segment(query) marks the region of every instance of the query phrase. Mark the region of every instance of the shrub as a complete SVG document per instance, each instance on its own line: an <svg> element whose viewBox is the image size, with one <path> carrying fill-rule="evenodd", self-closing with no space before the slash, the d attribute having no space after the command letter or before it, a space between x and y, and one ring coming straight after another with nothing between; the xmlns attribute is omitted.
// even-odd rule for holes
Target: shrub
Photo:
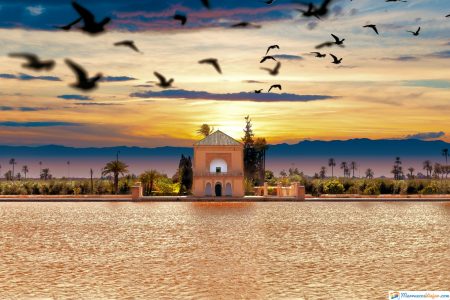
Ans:
<svg viewBox="0 0 450 300"><path fill-rule="evenodd" d="M345 190L344 187L344 185L337 180L335 178L334 180L326 181L323 186L323 189L324 193L329 194L343 194Z"/></svg>

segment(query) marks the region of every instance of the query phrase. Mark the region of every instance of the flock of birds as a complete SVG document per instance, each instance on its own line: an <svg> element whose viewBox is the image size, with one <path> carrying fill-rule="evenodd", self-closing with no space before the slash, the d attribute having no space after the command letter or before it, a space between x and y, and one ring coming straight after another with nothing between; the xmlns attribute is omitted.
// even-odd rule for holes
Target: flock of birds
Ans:
<svg viewBox="0 0 450 300"><path fill-rule="evenodd" d="M98 22L93 14L87 9L76 2L72 0L72 6L79 16L77 19L64 26L54 26L60 30L69 31L80 22L84 23L79 29L84 32L91 35L96 35L106 31L105 27L112 19L107 17ZM89 77L88 72L80 65L69 59L65 59L65 63L76 75L77 81L69 86L84 91L89 91L96 88L103 75L99 73L92 77ZM38 71L49 71L53 69L56 64L54 60L42 60L36 55L29 53L10 53L9 57L25 59L27 62L21 66ZM323 0L321 4L317 6L312 3L307 4L307 10L297 9L305 17L313 17L320 19L326 16L329 12L329 6L333 0ZM261 65L267 61L273 61L277 64L272 68L261 67L261 69L267 71L271 76L278 76L282 64L277 60L275 56L268 54L273 50L280 50L280 45L272 45L267 48L266 53L260 61ZM158 81L157 85L163 89L171 88L174 81L174 78L168 79L161 74L155 71L154 74ZM335 46L344 47L344 40L334 34L330 34L335 41L327 41L316 46L316 49ZM219 74L223 73L218 59L214 58L209 58L198 61L197 63L211 65ZM127 47L138 53L142 53L133 40L125 40L114 43L114 46ZM247 22L241 22L230 26L233 28L260 28L260 26ZM188 22L188 16L178 13L171 17L183 26ZM330 62L337 65L342 63L343 58L339 58L330 52L329 54L334 61ZM379 34L376 24L369 24L361 27L372 29L378 36ZM319 58L325 58L327 54L316 51L310 53ZM282 90L281 84L272 84L268 90L270 92L274 89ZM209 0L200 0L205 8L212 9ZM420 34L421 26L415 31L406 31L417 37ZM271 5L277 0L267 0L263 2L267 5ZM407 0L385 0L385 2L407 2ZM262 93L263 89L253 91L258 94ZM450 17L450 14L445 16Z"/></svg>

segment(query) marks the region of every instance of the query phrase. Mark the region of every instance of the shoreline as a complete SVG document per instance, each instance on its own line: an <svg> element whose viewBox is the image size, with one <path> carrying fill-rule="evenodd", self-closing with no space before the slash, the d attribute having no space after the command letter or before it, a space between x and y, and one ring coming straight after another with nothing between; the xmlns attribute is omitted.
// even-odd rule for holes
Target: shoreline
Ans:
<svg viewBox="0 0 450 300"><path fill-rule="evenodd" d="M259 196L248 196L241 198L219 197L209 197L201 198L190 196L148 196L137 199L132 199L130 195L38 195L0 195L0 203L49 202L71 202L78 203L101 202L134 202L138 203L143 202L450 202L450 195L381 195L377 196L355 195L322 195L318 198L307 194L305 200L292 197L277 197L271 196L267 197Z"/></svg>

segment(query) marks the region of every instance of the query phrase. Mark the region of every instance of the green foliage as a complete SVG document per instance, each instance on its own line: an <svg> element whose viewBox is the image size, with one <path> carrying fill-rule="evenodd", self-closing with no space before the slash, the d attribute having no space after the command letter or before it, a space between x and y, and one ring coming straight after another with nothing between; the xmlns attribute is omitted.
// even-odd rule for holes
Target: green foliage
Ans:
<svg viewBox="0 0 450 300"><path fill-rule="evenodd" d="M324 183L323 185L323 189L324 193L329 194L343 194L345 190L344 187L344 185L336 179L332 179L334 180L329 180Z"/></svg>

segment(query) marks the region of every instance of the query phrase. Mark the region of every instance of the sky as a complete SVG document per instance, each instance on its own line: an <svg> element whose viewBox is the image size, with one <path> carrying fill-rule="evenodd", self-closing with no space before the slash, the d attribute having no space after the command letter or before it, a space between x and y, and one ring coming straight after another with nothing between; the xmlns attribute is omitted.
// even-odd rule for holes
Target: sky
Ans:
<svg viewBox="0 0 450 300"><path fill-rule="evenodd" d="M388 3L380 0L332 0L329 15L321 20L303 17L296 9L303 8L302 4L279 0L268 6L260 0L211 1L211 10L203 7L200 0L168 1L145 0L123 1L115 0L77 1L96 15L97 19L112 17L105 33L95 36L86 35L76 28L67 32L54 28L69 23L78 17L69 1L51 0L0 1L0 145L38 145L55 144L79 147L124 145L149 147L166 146L189 146L201 137L195 132L201 124L207 123L236 138L241 138L245 115L251 115L255 135L267 138L269 143L294 143L305 139L328 140L360 138L381 139L439 139L450 142L450 16L450 2L446 0L412 0ZM101 72L105 77L96 91L82 92L69 86L75 81L74 73L63 62L67 57L86 68L91 76ZM7 56L15 52L31 52L43 59L54 59L57 65L53 70L36 72L22 67L23 60ZM322 48L318 51L328 54L325 58L316 58L311 53L318 44L332 40L331 33L345 39L343 47ZM266 52L267 47L275 44L281 47L270 52L281 64L279 76L272 76L260 67L274 68L275 61L259 62ZM163 89L157 86L154 70L175 81L172 89ZM204 58L217 58L224 73L220 75L210 66L197 63ZM114 42L133 39L142 53L137 53L126 47L114 47ZM170 17L177 13L185 14L189 18L185 27ZM254 24L261 28L233 28L229 26L244 21ZM329 52L343 59L341 65L333 65ZM272 84L280 84L283 89L266 93ZM380 35L362 25L376 24ZM414 31L421 26L420 36L414 36L406 30ZM258 89L263 89L263 94L254 94Z"/></svg>

